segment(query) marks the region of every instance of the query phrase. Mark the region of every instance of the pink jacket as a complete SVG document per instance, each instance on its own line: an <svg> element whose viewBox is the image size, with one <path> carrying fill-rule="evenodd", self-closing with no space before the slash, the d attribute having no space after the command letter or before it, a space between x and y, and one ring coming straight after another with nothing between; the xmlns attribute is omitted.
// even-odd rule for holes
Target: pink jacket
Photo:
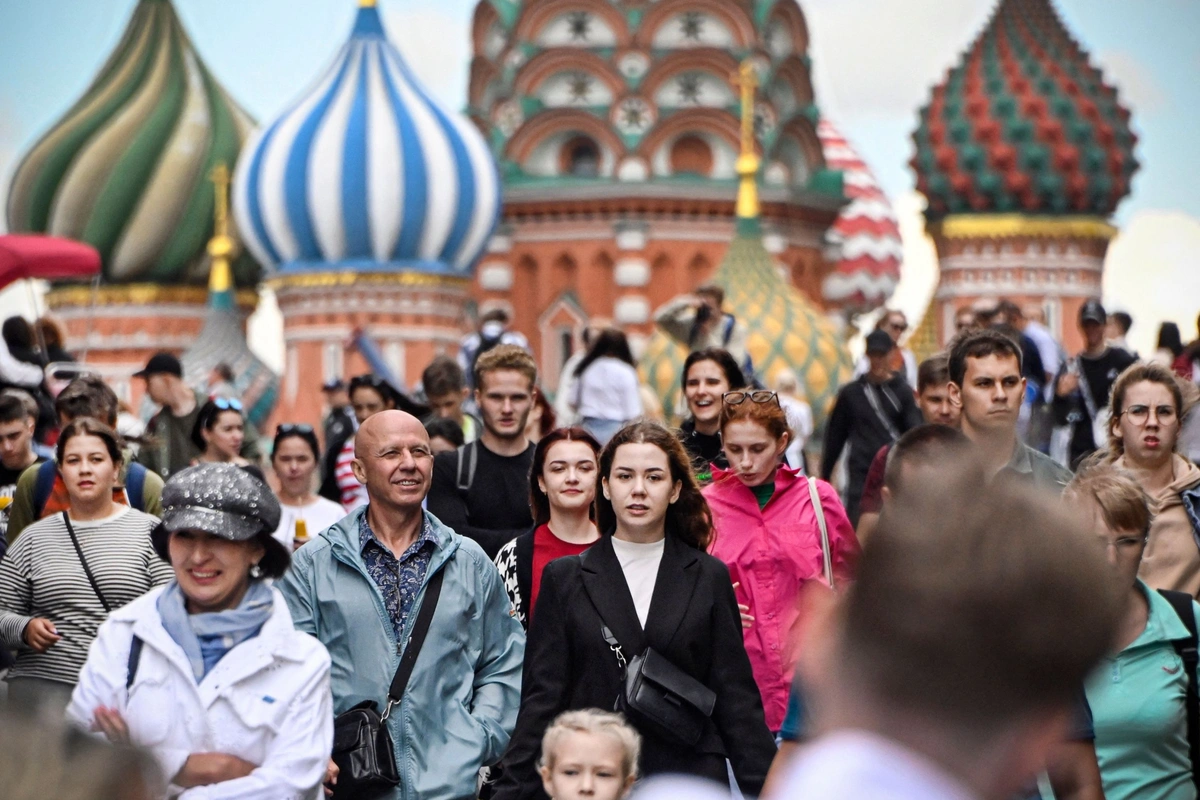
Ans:
<svg viewBox="0 0 1200 800"><path fill-rule="evenodd" d="M814 579L825 581L820 532L805 476L784 466L776 472L775 492L761 512L754 494L731 471L714 468L714 481L702 491L713 513L716 535L709 552L727 565L733 581L740 584L736 590L738 602L749 606L754 623L743 631L745 645L762 698L768 727L777 732L783 724L794 665L794 629L799 618L798 598L803 582ZM835 581L839 589L850 579L860 547L836 491L825 481L817 481L818 492L826 519Z"/></svg>

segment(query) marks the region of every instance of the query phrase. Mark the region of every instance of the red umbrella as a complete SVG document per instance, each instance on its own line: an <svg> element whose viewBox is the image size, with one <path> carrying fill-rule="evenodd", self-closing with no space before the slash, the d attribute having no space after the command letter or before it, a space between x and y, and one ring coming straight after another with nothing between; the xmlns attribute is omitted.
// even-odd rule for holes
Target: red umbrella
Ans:
<svg viewBox="0 0 1200 800"><path fill-rule="evenodd" d="M40 235L0 235L0 290L18 279L41 279L48 280L91 277L99 273L101 265L99 253L89 245L62 238Z"/></svg>

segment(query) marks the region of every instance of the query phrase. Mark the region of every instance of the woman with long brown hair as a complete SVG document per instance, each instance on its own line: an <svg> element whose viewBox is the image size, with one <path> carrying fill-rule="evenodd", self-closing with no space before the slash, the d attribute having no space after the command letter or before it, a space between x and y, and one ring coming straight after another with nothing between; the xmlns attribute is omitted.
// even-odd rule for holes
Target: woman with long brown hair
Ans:
<svg viewBox="0 0 1200 800"><path fill-rule="evenodd" d="M550 562L558 558L581 554L600 538L592 514L598 481L598 459L601 447L592 435L581 427L554 429L536 443L530 473L530 504L534 519L534 528L501 547L495 559L519 622L527 628L536 604L543 571Z"/></svg>
<svg viewBox="0 0 1200 800"><path fill-rule="evenodd" d="M584 554L560 559L546 566L540 587L539 608L528 633L521 708L495 797L504 800L544 797L536 767L542 731L562 711L590 707L611 708L620 696L634 727L643 735L642 775L677 773L728 782L727 758L743 794L759 794L776 747L764 721L762 704L744 648L738 609L726 566L705 552L713 537L712 518L680 441L659 423L638 422L621 429L603 450L600 461L602 495L597 497L597 524L604 536ZM672 674L672 692L685 699L680 712L686 723L669 728L625 694L626 672L646 669L652 663Z"/></svg>

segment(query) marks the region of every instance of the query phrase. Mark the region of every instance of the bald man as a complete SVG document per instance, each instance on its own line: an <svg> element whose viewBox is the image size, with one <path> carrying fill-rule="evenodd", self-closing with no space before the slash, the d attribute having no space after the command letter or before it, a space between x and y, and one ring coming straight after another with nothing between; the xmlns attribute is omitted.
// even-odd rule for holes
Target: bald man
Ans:
<svg viewBox="0 0 1200 800"><path fill-rule="evenodd" d="M319 639L328 648L332 661L334 710L337 715L366 700L375 701L381 709L389 705L388 690L407 646L420 648L404 692L386 719L403 783L383 799L456 800L475 797L477 772L501 759L517 716L525 636L512 611L499 574L478 544L455 533L421 507L431 483L433 459L428 436L420 420L405 412L387 409L362 422L355 441L354 475L365 486L370 501L296 551L290 570L277 585L287 601L295 626ZM436 608L423 643L414 634L415 622L424 602ZM336 764L330 764L330 778L335 781Z"/></svg>

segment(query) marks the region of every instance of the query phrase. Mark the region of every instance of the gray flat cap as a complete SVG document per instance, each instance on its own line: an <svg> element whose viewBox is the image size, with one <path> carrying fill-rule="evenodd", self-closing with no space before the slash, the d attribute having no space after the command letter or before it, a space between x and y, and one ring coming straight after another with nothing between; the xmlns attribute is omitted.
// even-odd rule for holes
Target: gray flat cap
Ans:
<svg viewBox="0 0 1200 800"><path fill-rule="evenodd" d="M241 468L231 464L205 463L176 472L165 484L162 492L163 524L168 534L183 530L198 530L233 541L245 541L264 532L270 534L278 527L282 515L279 502L269 488L261 481Z"/></svg>

